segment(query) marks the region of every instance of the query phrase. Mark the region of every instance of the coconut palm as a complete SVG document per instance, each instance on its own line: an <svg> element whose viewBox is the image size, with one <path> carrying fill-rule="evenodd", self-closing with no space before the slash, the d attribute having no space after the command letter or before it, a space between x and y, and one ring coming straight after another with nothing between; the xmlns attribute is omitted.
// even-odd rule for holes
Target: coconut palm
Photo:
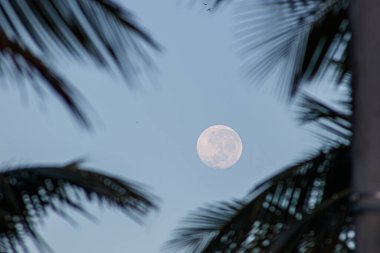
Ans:
<svg viewBox="0 0 380 253"><path fill-rule="evenodd" d="M81 94L53 67L56 60L62 57L82 63L91 62L103 69L110 70L118 69L125 79L128 85L132 85L137 72L151 64L147 50L159 50L158 44L137 24L133 15L112 0L35 0L31 1L19 0L1 0L0 5L0 74L3 82L10 78L13 83L22 83L31 87L41 96L47 91L52 92L69 110L78 122L87 129L91 127L91 123L82 106L83 100ZM88 169L78 162L63 165L21 166L14 168L5 168L0 174L0 252L28 252L24 239L31 237L41 252L52 251L37 232L36 223L45 216L49 210L71 221L70 215L64 210L65 206L91 217L81 204L83 199L107 204L121 210L134 219L139 219L156 207L154 197L145 191L138 184Z"/></svg>
<svg viewBox="0 0 380 253"><path fill-rule="evenodd" d="M377 92L380 36L377 26L380 8L378 3L371 1L315 0L242 0L238 6L238 36L244 61L244 68L251 81L263 78L272 71L279 71L281 88L286 91L290 99L297 98L301 100L303 110L301 120L316 122L329 132L324 136L325 145L310 156L278 173L256 187L242 200L207 206L192 214L184 220L183 227L176 230L174 238L168 243L167 247L188 252L347 252L374 253L379 249L378 230L380 224L378 198L378 190L380 186L379 162L380 140L377 133L380 126L378 113L380 106ZM326 78L335 85L347 85L348 96L341 111L311 97L303 95L302 85L313 84ZM227 1L216 0L216 5Z"/></svg>

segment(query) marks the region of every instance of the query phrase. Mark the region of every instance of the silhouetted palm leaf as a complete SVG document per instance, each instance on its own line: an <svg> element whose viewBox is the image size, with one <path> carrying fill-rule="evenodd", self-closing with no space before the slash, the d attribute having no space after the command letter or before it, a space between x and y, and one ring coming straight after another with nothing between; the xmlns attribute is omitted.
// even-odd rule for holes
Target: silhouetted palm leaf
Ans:
<svg viewBox="0 0 380 253"><path fill-rule="evenodd" d="M255 82L273 72L280 64L284 64L280 75L285 85L290 84L290 95L294 96L302 83L318 79L329 73L335 75L337 84L350 80L350 71L348 51L351 35L348 19L348 9L349 1L343 0L243 0L237 4L237 28L238 41L241 46L239 50L244 60L244 68L250 78L255 78ZM228 0L216 0L217 5Z"/></svg>
<svg viewBox="0 0 380 253"><path fill-rule="evenodd" d="M267 249L268 252L279 253L317 252L323 253L340 252L354 252L355 247L354 240L354 236L353 219L352 214L349 209L350 197L349 191L344 191L336 194L326 201L314 211L303 219L290 227L286 232L279 235ZM321 227L321 221L323 221L323 225Z"/></svg>
<svg viewBox="0 0 380 253"><path fill-rule="evenodd" d="M306 94L304 94L300 97L299 108L299 120L303 123L312 123L317 125L323 130L327 131L328 135L319 133L317 134L324 140L336 145L344 144L348 146L351 142L352 134L352 125L351 112L352 108L351 101L344 101L339 103L341 109L335 109L331 106L326 104L321 101Z"/></svg>
<svg viewBox="0 0 380 253"><path fill-rule="evenodd" d="M76 99L79 95L73 87L58 74L48 66L46 64L41 58L27 48L22 46L16 41L11 39L0 31L0 73L5 73L5 72L13 74L19 81L21 76L31 79L31 83L39 95L43 91L36 80L36 79L40 79L60 98L78 120L84 125L88 127L90 126L89 122L77 103Z"/></svg>
<svg viewBox="0 0 380 253"><path fill-rule="evenodd" d="M135 23L134 16L112 0L74 0L70 1L58 0L36 0L32 1L20 0L5 0L0 2L0 33L9 41L16 42L19 46L13 48L12 54L22 56L26 52L33 54L34 62L27 61L23 64L33 64L28 69L38 69L34 64L37 60L47 71L39 71L38 75L34 77L34 72L29 71L28 76L35 79L40 78L45 81L51 79L51 75L54 71L50 67L55 57L70 56L77 60L90 59L101 67L110 69L114 64L118 68L131 85L130 81L141 68L150 64L149 56L146 51L147 47L159 49L157 43ZM77 117L80 110L74 102L76 97L71 97L72 92L64 92L55 93L62 98ZM56 91L59 89L64 90L69 86L59 75L55 74L56 81L44 82ZM2 64L12 68L16 71L24 71L26 67L24 65L21 70L15 64L15 59L13 57L3 59ZM11 59L11 63L5 64L6 59ZM83 121L83 114L79 118ZM21 51L17 52L18 47Z"/></svg>
<svg viewBox="0 0 380 253"><path fill-rule="evenodd" d="M36 223L45 216L49 210L53 211L69 221L72 220L66 212L67 207L78 211L91 218L82 205L83 198L88 201L96 201L103 203L121 210L131 217L139 221L139 218L145 215L152 209L156 208L152 196L144 192L142 188L134 183L126 181L110 176L84 169L76 162L63 166L41 166L11 169L0 173L0 252L27 252L24 242L26 237L31 237L42 252L51 250L39 235L36 230Z"/></svg>
<svg viewBox="0 0 380 253"><path fill-rule="evenodd" d="M25 45L30 45L30 38L41 52L55 54L54 50L64 50L64 52L76 57L88 56L97 63L103 65L108 65L107 58L111 58L121 69L127 73L132 73L140 60L146 60L147 55L141 51L142 47L138 42L141 41L157 49L159 48L152 38L148 35L135 23L133 15L111 0L74 0L70 1L56 0L37 0L33 1L17 0L5 0L0 3L0 16L3 21L0 26L2 30L12 38L16 38L21 41ZM140 57L132 59L133 55L137 55Z"/></svg>
<svg viewBox="0 0 380 253"><path fill-rule="evenodd" d="M331 219L318 220L320 226L314 226L315 216L322 215L319 211L340 193L348 190L350 178L349 163L349 147L342 146L323 152L290 167L270 178L258 186L238 205L232 203L223 205L227 207L212 206L192 215L189 219L192 223L186 222L184 227L177 230L174 238L167 244L177 250L185 249L185 252L199 253L234 252L268 252L269 247L274 247L274 242L278 243L285 240L291 230L299 227L304 223L303 231L297 230L298 240L294 241L294 249L301 247L306 243L315 241L320 234L315 230L329 226L332 230L323 234L332 240L329 247L334 243L336 247L341 246L348 249L347 243L339 240L340 236L350 225L349 213L335 212L331 213ZM340 202L328 204L328 209L343 208L348 211L347 202ZM332 228L332 222L339 222ZM318 246L314 243L313 250ZM337 216L341 220L336 220Z"/></svg>
<svg viewBox="0 0 380 253"><path fill-rule="evenodd" d="M174 253L178 249L188 247L188 252L202 252L202 249L209 244L212 239L214 239L220 229L235 216L236 212L240 210L245 202L241 201L232 201L230 202L223 202L216 204L208 205L200 209L196 212L190 215L182 221L184 227L176 229L174 232L176 236L165 245L165 248L169 250L173 249Z"/></svg>

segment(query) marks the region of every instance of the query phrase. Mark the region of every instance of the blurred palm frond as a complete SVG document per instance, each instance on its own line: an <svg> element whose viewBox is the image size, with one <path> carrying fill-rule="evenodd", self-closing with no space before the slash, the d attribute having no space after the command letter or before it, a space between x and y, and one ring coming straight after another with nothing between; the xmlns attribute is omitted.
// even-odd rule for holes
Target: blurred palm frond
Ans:
<svg viewBox="0 0 380 253"><path fill-rule="evenodd" d="M348 9L349 1L344 0L243 0L236 1L237 16L237 34L240 53L243 59L243 67L249 78L257 82L279 68L281 68L281 83L280 90L286 89L290 97L294 96L302 84L320 79L331 75L337 84L350 82L349 50L351 37L351 33L348 18ZM228 0L217 0L216 4L218 5Z"/></svg>
<svg viewBox="0 0 380 253"><path fill-rule="evenodd" d="M48 211L52 211L69 221L74 222L66 210L73 209L90 218L92 217L86 210L83 204L84 200L91 202L95 201L119 209L132 218L138 221L151 210L157 208L154 197L146 192L138 184L126 181L110 176L85 169L77 161L63 166L39 166L13 169L0 172L0 252L28 252L25 242L26 237L31 237L41 252L52 251L36 231L36 224L47 215Z"/></svg>
<svg viewBox="0 0 380 253"><path fill-rule="evenodd" d="M271 177L253 189L243 201L223 204L222 208L217 205L202 209L186 219L183 227L176 230L174 237L168 244L168 248L194 253L239 252L268 252L269 248L278 250L269 252L295 252L300 248L310 248L317 252L332 252L323 250L333 247L350 251L351 239L341 240L343 234L349 233L352 229L351 218L348 208L347 194L349 187L350 176L349 171L349 148L345 146L340 146L315 155L298 163ZM285 251L283 245L293 245ZM321 228L326 229L322 234ZM319 242L326 242L320 245Z"/></svg>
<svg viewBox="0 0 380 253"><path fill-rule="evenodd" d="M312 123L318 126L320 130L324 130L324 134L318 132L318 136L322 139L324 143L330 143L334 145L342 145L340 144L350 145L352 136L352 105L351 101L344 101L339 103L339 109L336 109L326 103L319 100L305 93L300 96L298 106L299 110L298 112L299 116L298 120L303 124L308 123Z"/></svg>
<svg viewBox="0 0 380 253"><path fill-rule="evenodd" d="M188 252L202 252L202 249L209 244L211 240L215 238L220 228L224 226L242 207L245 203L241 201L233 201L229 202L224 202L206 205L182 220L184 227L174 230L175 237L164 245L164 249L171 250L176 253L178 248L179 249L186 247L188 248Z"/></svg>
<svg viewBox="0 0 380 253"><path fill-rule="evenodd" d="M36 79L42 80L47 86L51 90L59 97L74 116L80 123L89 128L90 126L89 121L79 105L77 99L80 95L73 86L72 86L58 74L44 61L38 56L27 48L23 46L16 41L11 39L5 34L0 31L0 75L5 73L13 75L17 81L22 77L29 78L33 87L39 95L43 95L42 90Z"/></svg>
<svg viewBox="0 0 380 253"><path fill-rule="evenodd" d="M1 67L3 71L8 70L15 73L17 72L34 81L41 80L56 92L55 93L82 123L86 122L83 114L78 107L78 94L74 94L72 88L68 89L68 84L61 76L53 71L51 67L56 59L68 57L77 61L90 60L102 68L110 70L115 66L125 78L130 86L134 83L133 79L142 69L153 65L147 49L160 50L160 46L137 24L133 15L112 0L74 0L70 1L42 0L27 1L23 0L5 0L0 2L0 29L2 49ZM10 41L13 45L11 51L4 53L9 49ZM4 49L4 43L9 46ZM88 122L84 125L89 126Z"/></svg>
<svg viewBox="0 0 380 253"><path fill-rule="evenodd" d="M142 48L143 44L138 44L142 42L156 49L160 48L156 42L141 28L136 24L134 16L112 0L81 0L65 1L43 0L30 1L20 0L5 0L0 2L0 17L2 21L0 26L1 30L11 38L15 38L24 45L30 45L33 41L33 46L37 47L41 53L55 55L57 49L65 54L80 58L88 57L102 66L107 66L110 62L106 59L110 57L125 74L132 73L139 61L148 59Z"/></svg>

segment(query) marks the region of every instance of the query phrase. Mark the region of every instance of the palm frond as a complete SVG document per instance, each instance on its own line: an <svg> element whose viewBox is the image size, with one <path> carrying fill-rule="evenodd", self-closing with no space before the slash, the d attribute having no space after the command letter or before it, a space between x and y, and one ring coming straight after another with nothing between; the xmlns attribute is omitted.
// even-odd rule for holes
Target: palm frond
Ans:
<svg viewBox="0 0 380 253"><path fill-rule="evenodd" d="M329 135L325 135L319 134L324 140L327 138L339 145L342 143L348 145L351 143L352 131L351 106L351 101L338 103L344 107L338 110L327 104L305 93L300 97L300 101L298 105L299 109L299 118L298 118L301 123L315 123L328 133Z"/></svg>
<svg viewBox="0 0 380 253"><path fill-rule="evenodd" d="M81 122L89 126L84 114L78 107L78 96L62 77L53 71L51 67L56 59L68 56L72 59L82 62L90 60L102 68L109 69L116 67L125 78L128 85L132 86L134 77L144 68L151 66L151 60L147 49L160 50L160 46L138 25L133 15L112 0L74 0L70 1L56 0L37 0L33 1L19 0L5 0L0 2L0 30L2 49L1 67L3 71L8 71L21 73L34 82L36 87L39 80L48 85Z"/></svg>
<svg viewBox="0 0 380 253"><path fill-rule="evenodd" d="M306 216L306 217L290 227L286 232L278 236L268 248L268 252L279 253L313 252L329 253L334 252L354 252L355 248L354 237L353 217L350 211L350 191L345 191L335 194L327 200L312 213ZM321 221L323 221L323 226L321 226Z"/></svg>
<svg viewBox="0 0 380 253"><path fill-rule="evenodd" d="M51 90L62 100L65 105L69 109L76 119L86 127L90 127L89 121L80 107L76 99L81 95L73 87L58 74L38 56L27 48L23 46L16 41L10 38L0 30L0 73L8 73L13 72L14 76L18 76L17 80L21 81L21 76L31 79L31 83L38 94L42 95L42 90L36 79L41 79L48 87Z"/></svg>
<svg viewBox="0 0 380 253"><path fill-rule="evenodd" d="M237 1L237 35L240 46L239 51L243 59L243 67L249 79L259 82L271 73L281 68L281 85L290 87L280 87L280 91L286 89L291 97L297 93L301 85L331 75L336 84L350 83L351 75L349 60L349 50L351 38L351 33L348 18L348 11L349 1L345 0L243 0ZM215 7L231 0L214 0Z"/></svg>
<svg viewBox="0 0 380 253"><path fill-rule="evenodd" d="M177 253L177 249L187 247L189 252L202 252L202 249L212 240L217 236L217 232L223 227L225 223L229 221L241 208L244 202L235 200L237 201L223 202L215 204L211 204L204 206L181 221L185 228L179 228L174 231L175 237L164 245L164 249L172 250Z"/></svg>
<svg viewBox="0 0 380 253"><path fill-rule="evenodd" d="M290 85L288 94L292 96L296 94L301 84L319 79L327 74L333 74L337 83L343 82L349 74L348 55L348 48L351 35L348 20L348 1L342 0L254 0L245 0L240 2L237 8L237 31L239 50L243 58L244 71L256 82L265 77L282 66L281 73L281 84Z"/></svg>
<svg viewBox="0 0 380 253"><path fill-rule="evenodd" d="M273 176L256 187L252 191L244 201L239 209L232 209L223 216L223 212L216 213L212 207L209 212L203 211L191 216L196 228L192 225L178 229L174 238L169 242L172 246L189 253L242 252L265 252L277 239L282 237L292 228L314 213L338 193L348 190L350 178L349 169L349 147L341 146L313 156L306 160L296 164ZM334 230L335 234L337 239L341 231ZM215 219L208 217L214 212ZM326 224L331 221L326 219ZM205 243L204 238L209 238ZM296 247L301 246L297 243Z"/></svg>
<svg viewBox="0 0 380 253"><path fill-rule="evenodd" d="M111 0L80 0L66 1L44 0L29 1L21 0L5 0L0 2L0 27L10 38L16 38L25 45L30 44L30 39L42 53L53 55L59 50L65 53L78 58L89 57L102 66L108 66L110 62L106 58L112 59L126 76L134 72L141 61L145 62L148 58L140 42L159 50L157 43L141 28L137 25L133 15Z"/></svg>
<svg viewBox="0 0 380 253"><path fill-rule="evenodd" d="M0 173L0 252L27 252L24 243L25 237L31 237L41 252L49 251L49 247L39 235L36 229L37 222L45 216L48 211L52 211L71 222L70 216L66 211L67 207L73 209L91 218L83 206L83 198L91 202L95 201L121 210L135 220L140 221L141 217L147 215L149 211L156 208L153 197L147 193L137 184L83 168L79 163L74 162L63 166L40 166L11 169Z"/></svg>

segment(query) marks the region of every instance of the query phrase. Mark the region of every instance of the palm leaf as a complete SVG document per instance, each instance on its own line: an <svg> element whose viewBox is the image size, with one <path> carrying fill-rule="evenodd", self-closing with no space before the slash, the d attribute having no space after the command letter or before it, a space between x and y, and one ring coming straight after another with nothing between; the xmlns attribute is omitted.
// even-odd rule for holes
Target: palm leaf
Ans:
<svg viewBox="0 0 380 253"><path fill-rule="evenodd" d="M355 247L354 240L353 216L349 209L350 203L350 192L347 190L336 194L327 200L312 213L308 215L303 219L295 224L277 237L275 241L268 247L268 252L279 253L315 252L327 253L336 252L354 252ZM321 221L327 226L321 226Z"/></svg>
<svg viewBox="0 0 380 253"><path fill-rule="evenodd" d="M299 116L298 120L303 124L308 123L312 123L317 125L321 129L328 133L326 134L322 134L318 133L324 142L328 140L336 145L344 144L348 146L351 142L352 134L352 117L351 119L352 111L352 105L351 101L344 101L339 103L340 108L336 109L329 105L311 96L304 93L300 96L300 100L298 105L299 111Z"/></svg>
<svg viewBox="0 0 380 253"><path fill-rule="evenodd" d="M15 252L28 251L24 244L25 237L31 237L42 253L51 250L36 231L36 223L46 215L48 211L52 211L72 222L72 219L66 211L67 207L78 211L86 216L91 217L82 204L84 198L91 202L96 201L121 210L134 219L138 221L151 210L156 208L153 197L145 192L139 185L100 173L85 169L79 163L75 162L62 166L41 166L11 169L0 173L0 252Z"/></svg>
<svg viewBox="0 0 380 253"><path fill-rule="evenodd" d="M341 0L243 0L237 6L237 34L240 53L243 59L244 72L246 72L249 78L257 82L277 70L281 67L281 84L289 85L288 92L292 97L296 94L302 84L333 74L336 83L350 82L349 49L351 34L348 19L348 7L349 1ZM217 6L228 0L215 0Z"/></svg>
<svg viewBox="0 0 380 253"><path fill-rule="evenodd" d="M90 60L102 68L111 69L116 66L126 79L129 85L133 84L133 78L139 73L141 69L151 65L151 61L147 51L148 47L158 51L160 47L136 22L134 16L112 0L74 0L70 1L58 0L5 0L0 2L0 31L2 44L12 42L13 45L11 51L4 55L4 51L8 50L9 46L2 50L2 56L9 56L10 52L12 57L3 57L1 63L3 71L8 70L21 73L35 82L39 79L53 89L75 116L88 126L83 113L78 106L78 94L56 73L50 68L56 59L68 56L78 61ZM22 65L19 61L23 61Z"/></svg>
<svg viewBox="0 0 380 253"><path fill-rule="evenodd" d="M134 16L112 0L75 0L71 1L41 0L30 1L20 0L5 0L0 2L0 15L1 23L0 28L12 38L16 38L25 45L29 45L31 40L42 53L53 54L58 49L69 55L80 58L89 57L100 65L105 66L109 64L106 58L111 58L126 75L133 72L139 62L147 60L147 56L142 49L139 41L159 50L157 43L141 28L137 25ZM134 55L140 56L131 61Z"/></svg>
<svg viewBox="0 0 380 253"><path fill-rule="evenodd" d="M38 94L42 95L42 90L38 82L34 81L37 79L41 79L48 87L51 90L57 95L70 110L76 119L86 127L90 127L90 123L78 104L77 99L80 95L75 89L49 66L38 56L27 48L23 46L16 41L11 39L5 34L0 31L0 73L10 73L18 77L17 79L21 81L21 76L31 79L31 83Z"/></svg>
<svg viewBox="0 0 380 253"><path fill-rule="evenodd" d="M278 239L286 235L288 231L311 215L338 193L348 189L350 180L349 167L349 151L347 147L341 146L313 156L306 160L296 164L273 176L256 187L252 191L242 203L241 208L234 208L227 212L220 208L211 207L208 211L203 210L191 216L192 224L185 223L185 227L178 229L174 238L168 244L175 249L193 253L238 252L267 252L268 248ZM341 227L336 226L336 230L331 231L330 236L333 232L339 237ZM328 225L331 220L320 220L319 226ZM305 229L305 236L307 235L308 229ZM214 213L214 218L209 217ZM298 241L304 243L304 239ZM296 247L301 245L297 243Z"/></svg>
<svg viewBox="0 0 380 253"><path fill-rule="evenodd" d="M190 216L182 220L183 228L179 228L174 231L175 236L172 240L168 241L164 247L167 250L173 250L173 252L177 252L176 250L181 248L188 247L188 252L202 252L202 249L212 240L217 236L217 232L234 216L236 212L240 210L245 203L241 201L233 201L229 202L223 202L216 204L211 204L201 208L194 213L189 215Z"/></svg>

